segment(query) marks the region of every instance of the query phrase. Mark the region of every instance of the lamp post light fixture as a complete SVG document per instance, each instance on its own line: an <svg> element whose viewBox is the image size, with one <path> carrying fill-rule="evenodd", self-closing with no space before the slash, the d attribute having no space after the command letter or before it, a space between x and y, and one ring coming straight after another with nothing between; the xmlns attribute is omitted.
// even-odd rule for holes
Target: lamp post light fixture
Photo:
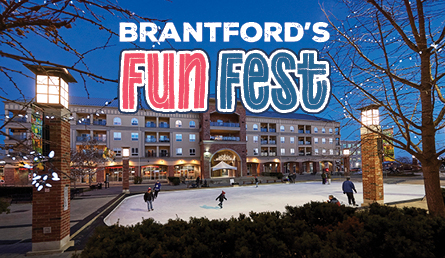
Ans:
<svg viewBox="0 0 445 258"><path fill-rule="evenodd" d="M130 193L129 188L129 174L130 176L129 168L129 164L130 148L128 147L123 147L122 150L122 155L123 159L122 160L123 170L122 174L123 188L122 192L126 194L128 194Z"/></svg>
<svg viewBox="0 0 445 258"><path fill-rule="evenodd" d="M361 118L362 126L360 130L361 134L362 171L363 193L363 197L364 203L361 205L366 206L375 202L383 204L384 200L383 189L383 184L382 161L383 149L382 138L380 134L381 128L379 124L380 120L379 113L379 109L380 105L373 104L361 108Z"/></svg>

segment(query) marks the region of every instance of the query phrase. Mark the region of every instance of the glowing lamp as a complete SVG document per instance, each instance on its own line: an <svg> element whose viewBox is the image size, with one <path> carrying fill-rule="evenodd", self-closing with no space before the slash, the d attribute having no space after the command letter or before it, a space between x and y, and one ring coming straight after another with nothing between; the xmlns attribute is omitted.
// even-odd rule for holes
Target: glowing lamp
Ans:
<svg viewBox="0 0 445 258"><path fill-rule="evenodd" d="M27 68L33 72L36 76L36 103L41 104L45 104L58 106L62 106L68 109L69 97L69 88L68 83L73 82L77 82L71 74L65 68L45 66L35 65L26 65Z"/></svg>
<svg viewBox="0 0 445 258"><path fill-rule="evenodd" d="M379 124L379 105L375 105L374 103L374 105L370 105L362 108L358 110L361 110L361 120L363 125L366 126L378 126Z"/></svg>
<svg viewBox="0 0 445 258"><path fill-rule="evenodd" d="M123 158L129 158L130 154L130 149L129 147L126 147L122 148L122 154Z"/></svg>

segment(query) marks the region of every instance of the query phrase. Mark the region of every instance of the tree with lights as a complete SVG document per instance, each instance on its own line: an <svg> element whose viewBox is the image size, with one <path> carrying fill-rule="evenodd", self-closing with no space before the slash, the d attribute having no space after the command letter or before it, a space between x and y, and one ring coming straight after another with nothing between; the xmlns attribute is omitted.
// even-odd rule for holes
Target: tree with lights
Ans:
<svg viewBox="0 0 445 258"><path fill-rule="evenodd" d="M445 217L445 208L440 187L439 168L441 164L439 157L445 153L445 145L441 143L438 134L444 130L445 101L443 81L445 74L444 63L445 27L443 22L445 17L445 3L438 1L406 0L402 1L386 0L378 1L374 0L362 1L342 0L339 4L348 11L345 18L336 17L328 10L323 10L331 25L331 42L324 50L326 55L330 58L333 68L333 84L337 86L333 98L344 107L344 116L353 119L375 133L379 133L384 140L391 142L396 147L409 153L421 162L422 166L426 196L429 211L432 215ZM359 108L369 104L380 105L380 125L384 128L393 128L395 134L391 137L364 125L360 120Z"/></svg>

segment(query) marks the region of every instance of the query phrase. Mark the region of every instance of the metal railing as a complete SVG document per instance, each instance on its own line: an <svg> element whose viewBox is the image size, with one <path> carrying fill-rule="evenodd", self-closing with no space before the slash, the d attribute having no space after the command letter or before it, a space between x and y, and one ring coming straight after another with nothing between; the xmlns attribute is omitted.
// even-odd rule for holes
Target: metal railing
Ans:
<svg viewBox="0 0 445 258"><path fill-rule="evenodd" d="M95 120L97 119L93 120L93 125L97 125L106 126L106 120Z"/></svg>
<svg viewBox="0 0 445 258"><path fill-rule="evenodd" d="M166 122L160 122L159 124L159 128L169 128L169 124Z"/></svg>
<svg viewBox="0 0 445 258"><path fill-rule="evenodd" d="M239 123L225 122L212 122L211 120L210 125L211 126L216 126L231 127L240 127Z"/></svg>
<svg viewBox="0 0 445 258"><path fill-rule="evenodd" d="M156 127L156 123L154 122L146 122L145 125L145 127L149 127L154 128Z"/></svg>
<svg viewBox="0 0 445 258"><path fill-rule="evenodd" d="M147 143L156 143L157 142L156 138L146 138L145 141Z"/></svg>

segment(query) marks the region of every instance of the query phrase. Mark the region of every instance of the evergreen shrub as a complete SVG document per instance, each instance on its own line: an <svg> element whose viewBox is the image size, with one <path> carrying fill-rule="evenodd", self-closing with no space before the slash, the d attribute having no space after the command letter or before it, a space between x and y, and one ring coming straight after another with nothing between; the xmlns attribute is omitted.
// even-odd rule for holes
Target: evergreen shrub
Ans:
<svg viewBox="0 0 445 258"><path fill-rule="evenodd" d="M374 204L367 210L357 211L353 208L325 203L312 202L295 208L287 205L285 212L252 212L248 215L242 214L227 220L210 220L206 218L191 218L189 222L178 219L163 225L148 219L134 226L127 227L115 225L110 227L98 227L80 255L83 257L264 257L442 257L445 253L445 219L428 215L425 210L413 208L402 209Z"/></svg>
<svg viewBox="0 0 445 258"><path fill-rule="evenodd" d="M180 178L178 177L168 177L169 182L170 182L174 185L179 185L180 183Z"/></svg>

